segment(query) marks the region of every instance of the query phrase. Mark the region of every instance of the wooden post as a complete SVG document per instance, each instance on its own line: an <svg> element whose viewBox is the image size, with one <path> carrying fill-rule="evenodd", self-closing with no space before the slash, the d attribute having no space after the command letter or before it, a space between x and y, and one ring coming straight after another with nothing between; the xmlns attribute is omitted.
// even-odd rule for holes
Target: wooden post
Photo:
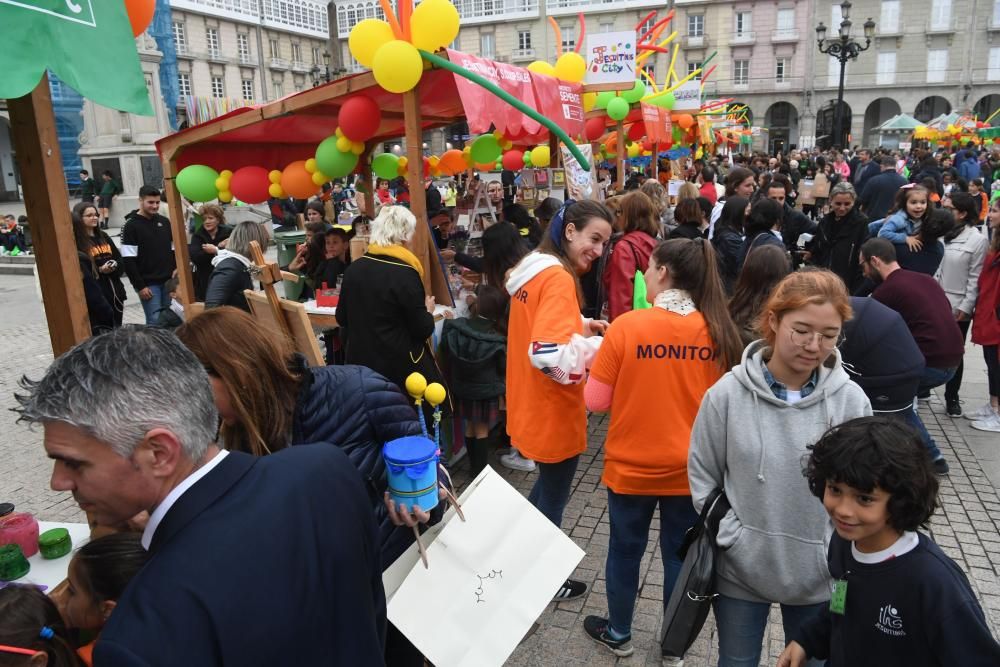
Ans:
<svg viewBox="0 0 1000 667"><path fill-rule="evenodd" d="M653 178L658 180L659 167L658 162L659 146L659 142L654 143L653 158Z"/></svg>
<svg viewBox="0 0 1000 667"><path fill-rule="evenodd" d="M31 93L22 97L8 100L11 126L19 170L23 181L26 212L30 222L38 275L53 353L57 357L91 335L90 325L71 217L47 74L43 74L39 83Z"/></svg>
<svg viewBox="0 0 1000 667"><path fill-rule="evenodd" d="M435 297L439 305L453 306L449 286L439 259L438 250L431 235L427 213L426 192L424 186L422 140L422 120L420 115L419 85L412 90L402 94L403 102L405 137L407 156L407 178L410 196L410 208L417 221L416 230L410 244L410 248L423 264L424 272L423 281L426 293Z"/></svg>
<svg viewBox="0 0 1000 667"><path fill-rule="evenodd" d="M366 152L362 155L360 160L361 172L364 176L364 182L366 189L363 197L365 209L362 213L373 219L375 216L375 182L374 175L371 168L371 156L374 149L374 145L366 147Z"/></svg>
<svg viewBox="0 0 1000 667"><path fill-rule="evenodd" d="M165 156L162 162L164 177L164 190L169 210L172 236L176 266L182 304L186 307L195 301L188 242L186 217L182 202L181 196L176 186L175 179L178 171L176 159L172 156Z"/></svg>
<svg viewBox="0 0 1000 667"><path fill-rule="evenodd" d="M618 121L616 126L617 136L617 152L618 190L624 190L625 182L625 150L626 152L624 126L623 121Z"/></svg>

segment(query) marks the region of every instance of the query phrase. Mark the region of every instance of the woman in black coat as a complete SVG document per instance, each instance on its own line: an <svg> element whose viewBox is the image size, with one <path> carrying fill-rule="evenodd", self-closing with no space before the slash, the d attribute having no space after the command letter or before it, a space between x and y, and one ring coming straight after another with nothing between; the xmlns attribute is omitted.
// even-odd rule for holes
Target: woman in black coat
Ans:
<svg viewBox="0 0 1000 667"><path fill-rule="evenodd" d="M212 262L217 256L220 250L226 248L227 241L233 229L225 224L224 214L220 206L206 205L201 208L199 212L203 219L202 226L193 234L189 247L190 259L194 269L193 274L193 281L196 301L204 301L209 281L213 268Z"/></svg>
<svg viewBox="0 0 1000 667"><path fill-rule="evenodd" d="M715 250L718 261L720 274L727 294L731 296L740 270L743 240L743 233L749 200L743 197L731 196L725 202L719 217L715 225L711 242Z"/></svg>
<svg viewBox="0 0 1000 667"><path fill-rule="evenodd" d="M408 209L398 206L384 206L371 225L370 245L367 253L349 266L344 275L336 316L342 330L346 363L366 366L386 377L405 392L405 380L412 372L420 372L430 382L441 382L441 376L427 342L434 332L434 297L425 295L422 279L424 268L416 257L404 245L413 235L417 221Z"/></svg>
<svg viewBox="0 0 1000 667"><path fill-rule="evenodd" d="M252 241L258 241L262 252L266 250L270 238L262 225L248 221L237 224L227 241L227 248L219 251L213 262L214 269L209 280L205 298L205 307L210 308L228 305L250 312L250 308L243 291L254 288L250 270L252 265L250 245Z"/></svg>
<svg viewBox="0 0 1000 667"><path fill-rule="evenodd" d="M856 206L857 197L854 186L847 182L840 182L832 188L829 199L830 212L825 215L819 223L815 236L808 247L807 259L811 264L831 270L843 280L850 293L855 293L864 281L859 255L861 246L869 238L868 219Z"/></svg>
<svg viewBox="0 0 1000 667"><path fill-rule="evenodd" d="M779 234L784 218L784 206L771 199L761 199L753 203L746 227L745 239L741 248L740 266L741 268L751 250L767 245L780 246L784 251L785 245Z"/></svg>
<svg viewBox="0 0 1000 667"><path fill-rule="evenodd" d="M127 297L121 278L123 271L121 255L113 240L99 228L99 215L97 207L92 203L82 202L75 206L71 214L84 285L84 289L91 321L92 334L122 326L124 303Z"/></svg>

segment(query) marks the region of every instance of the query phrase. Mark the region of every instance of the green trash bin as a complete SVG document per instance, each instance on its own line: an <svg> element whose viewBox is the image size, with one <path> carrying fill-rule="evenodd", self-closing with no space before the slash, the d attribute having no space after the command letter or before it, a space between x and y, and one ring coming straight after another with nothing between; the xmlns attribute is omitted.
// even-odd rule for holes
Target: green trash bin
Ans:
<svg viewBox="0 0 1000 667"><path fill-rule="evenodd" d="M285 268L294 259L297 251L297 245L306 243L306 235L304 231L274 232L274 238L277 248L279 266ZM300 280L297 284L286 281L282 283L286 298L296 301L300 298L305 283Z"/></svg>

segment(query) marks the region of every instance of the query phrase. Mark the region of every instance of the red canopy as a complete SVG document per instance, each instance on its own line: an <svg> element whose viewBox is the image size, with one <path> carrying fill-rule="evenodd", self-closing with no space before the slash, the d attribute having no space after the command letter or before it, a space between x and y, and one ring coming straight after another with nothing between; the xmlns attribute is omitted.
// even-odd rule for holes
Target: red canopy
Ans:
<svg viewBox="0 0 1000 667"><path fill-rule="evenodd" d="M280 170L292 161L313 158L317 144L335 132L341 105L351 96L362 94L373 99L382 111L381 125L369 145L402 137L405 133L402 95L388 92L379 86L370 71L345 78L262 105L242 108L161 139L155 144L162 158L176 160L177 170L191 164L204 164L219 170L253 165ZM471 86L466 79L442 69L425 71L418 88L422 131L467 119L472 133L485 132L492 126L506 131L519 144L547 142L548 131L478 86ZM492 81L557 123L573 137L582 134L581 86L530 72L525 69L448 51L451 62L481 64L476 73Z"/></svg>

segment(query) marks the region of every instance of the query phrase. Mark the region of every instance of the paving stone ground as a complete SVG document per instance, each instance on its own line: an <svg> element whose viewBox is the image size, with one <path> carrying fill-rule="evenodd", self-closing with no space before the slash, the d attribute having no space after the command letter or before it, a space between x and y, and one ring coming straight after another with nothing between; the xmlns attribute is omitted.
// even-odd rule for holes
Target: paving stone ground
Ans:
<svg viewBox="0 0 1000 667"><path fill-rule="evenodd" d="M624 667L660 665L657 638L661 617L663 576L657 537L658 518L654 518L642 573L633 632L636 653L620 660L588 639L581 626L586 614L606 614L604 567L610 535L606 491L600 483L607 418L592 416L588 451L582 457L562 528L587 553L574 576L591 584L590 592L582 599L549 607L539 619L540 626L511 656L508 665L530 667L598 666L619 663ZM941 482L941 507L931 522L930 534L965 571L982 604L995 635L1000 631L1000 503L996 489L1000 482L1000 434L985 434L970 429L968 420L947 418L937 389L934 399L920 407L923 418L951 465L951 474ZM50 491L48 483L51 467L41 446L41 434L15 422L13 393L20 376L40 377L52 358L44 320L38 315L38 306L23 297L24 278L7 276L0 283L1 298L0 337L7 352L0 357L0 501L12 502L44 520L83 521L85 517L68 494ZM985 394L985 374L980 348L970 346L966 358L967 367L963 390L967 408L979 407ZM711 616L699 639L686 658L685 667L705 667L717 663L717 636ZM761 665L774 665L783 645L780 615L772 608ZM527 496L537 473L512 472L495 465L505 478ZM126 322L142 322L142 312L136 299L128 300ZM462 461L452 475L460 486L468 479ZM8 300L5 287L22 285L19 298Z"/></svg>

